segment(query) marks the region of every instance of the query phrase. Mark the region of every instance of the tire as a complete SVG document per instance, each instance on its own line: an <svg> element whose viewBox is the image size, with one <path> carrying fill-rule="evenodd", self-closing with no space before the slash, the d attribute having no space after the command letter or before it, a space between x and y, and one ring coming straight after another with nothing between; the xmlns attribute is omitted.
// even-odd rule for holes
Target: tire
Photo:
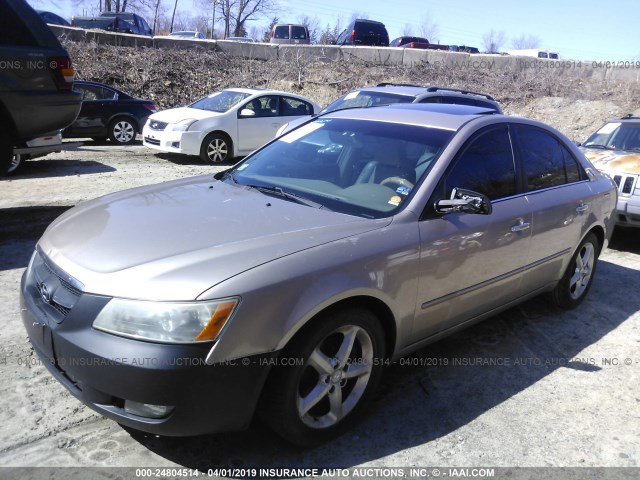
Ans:
<svg viewBox="0 0 640 480"><path fill-rule="evenodd" d="M7 170L6 171L6 175L11 175L15 173L20 167L24 162L24 160L26 160L25 156L21 154L13 154L12 159Z"/></svg>
<svg viewBox="0 0 640 480"><path fill-rule="evenodd" d="M566 309L572 309L580 305L590 290L596 270L597 262L601 247L595 234L589 233L583 240L573 256L562 278L552 292L552 299L557 306Z"/></svg>
<svg viewBox="0 0 640 480"><path fill-rule="evenodd" d="M0 177L4 176L10 172L14 160L13 149L12 143L10 138L4 130L0 130Z"/></svg>
<svg viewBox="0 0 640 480"><path fill-rule="evenodd" d="M228 161L231 157L231 143L226 136L216 133L211 133L205 137L200 150L200 156L203 162L216 164Z"/></svg>
<svg viewBox="0 0 640 480"><path fill-rule="evenodd" d="M282 353L281 358L296 365L283 364L274 369L267 382L259 411L262 420L287 441L297 445L307 446L325 442L335 437L349 426L370 400L380 380L384 361L385 342L381 326L377 318L369 311L357 308L350 308L325 315L298 335Z"/></svg>
<svg viewBox="0 0 640 480"><path fill-rule="evenodd" d="M135 142L137 129L133 121L124 117L118 117L111 122L109 126L109 137L112 142L119 145L127 145Z"/></svg>

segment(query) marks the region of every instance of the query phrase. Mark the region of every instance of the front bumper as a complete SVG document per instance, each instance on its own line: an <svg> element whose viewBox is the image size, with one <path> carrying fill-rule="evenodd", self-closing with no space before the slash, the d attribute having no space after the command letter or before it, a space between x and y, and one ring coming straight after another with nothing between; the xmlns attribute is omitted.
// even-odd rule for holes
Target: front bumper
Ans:
<svg viewBox="0 0 640 480"><path fill-rule="evenodd" d="M613 173L611 174L618 188L618 200L615 215L616 221L616 225L632 227L640 227L640 191L640 183L639 176L635 174L623 173Z"/></svg>
<svg viewBox="0 0 640 480"><path fill-rule="evenodd" d="M276 352L210 365L204 362L212 344L167 345L134 340L97 331L90 326L93 319L110 298L82 293L69 313L62 314L47 302L25 271L21 286L21 306L23 323L35 352L54 377L82 402L99 413L124 425L146 432L169 436L186 436L238 430L248 427ZM171 406L173 411L163 418L148 418L125 411L126 400L143 404Z"/></svg>
<svg viewBox="0 0 640 480"><path fill-rule="evenodd" d="M154 130L145 125L142 132L143 140L143 145L149 148L160 151L165 152L193 155L199 155L202 142L202 132L182 132L162 130Z"/></svg>

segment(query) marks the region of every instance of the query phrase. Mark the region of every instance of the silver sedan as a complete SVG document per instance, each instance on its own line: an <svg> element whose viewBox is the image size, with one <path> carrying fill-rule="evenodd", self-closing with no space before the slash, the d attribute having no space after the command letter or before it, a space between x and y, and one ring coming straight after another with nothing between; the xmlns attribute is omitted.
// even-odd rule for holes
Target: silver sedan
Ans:
<svg viewBox="0 0 640 480"><path fill-rule="evenodd" d="M485 108L433 104L344 110L320 116L264 146L234 167L217 175L185 179L121 192L80 205L56 219L40 240L22 282L23 321L34 349L52 373L78 399L104 415L132 428L163 435L189 435L244 429L257 414L293 444L322 443L343 431L369 402L387 363L538 294L548 294L560 308L576 308L590 291L599 255L612 233L617 195L612 179L599 173L567 138L549 126L527 119L504 116Z"/></svg>

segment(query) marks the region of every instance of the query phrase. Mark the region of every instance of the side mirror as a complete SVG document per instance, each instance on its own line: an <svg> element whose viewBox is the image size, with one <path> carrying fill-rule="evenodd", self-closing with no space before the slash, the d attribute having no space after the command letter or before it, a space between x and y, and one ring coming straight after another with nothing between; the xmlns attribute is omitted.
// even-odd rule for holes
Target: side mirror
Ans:
<svg viewBox="0 0 640 480"><path fill-rule="evenodd" d="M254 117L256 114L254 110L250 109L242 109L240 112L240 116L243 117Z"/></svg>
<svg viewBox="0 0 640 480"><path fill-rule="evenodd" d="M435 211L440 214L457 213L465 213L489 215L492 211L492 206L488 197L483 194L469 190L454 188L450 199L445 199L437 201L435 205Z"/></svg>

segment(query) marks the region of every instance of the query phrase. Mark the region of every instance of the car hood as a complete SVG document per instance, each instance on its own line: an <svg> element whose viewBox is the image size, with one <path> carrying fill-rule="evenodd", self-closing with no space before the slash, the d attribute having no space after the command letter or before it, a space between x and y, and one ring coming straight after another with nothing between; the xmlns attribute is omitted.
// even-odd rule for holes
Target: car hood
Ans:
<svg viewBox="0 0 640 480"><path fill-rule="evenodd" d="M584 147L580 148L586 156L596 168L611 173L627 173L640 175L640 153L621 150L609 150L595 149Z"/></svg>
<svg viewBox="0 0 640 480"><path fill-rule="evenodd" d="M84 285L85 292L110 296L154 300L192 300L213 286L233 276L257 266L306 249L385 226L391 219L370 220L309 207L215 180L208 176L180 180L116 193L83 204L68 211L51 224L39 242L39 249L61 269Z"/></svg>
<svg viewBox="0 0 640 480"><path fill-rule="evenodd" d="M158 112L150 116L151 119L169 123L176 123L183 120L190 119L194 119L199 120L218 116L222 115L220 113L211 111L187 107L181 107L179 108L171 109Z"/></svg>

